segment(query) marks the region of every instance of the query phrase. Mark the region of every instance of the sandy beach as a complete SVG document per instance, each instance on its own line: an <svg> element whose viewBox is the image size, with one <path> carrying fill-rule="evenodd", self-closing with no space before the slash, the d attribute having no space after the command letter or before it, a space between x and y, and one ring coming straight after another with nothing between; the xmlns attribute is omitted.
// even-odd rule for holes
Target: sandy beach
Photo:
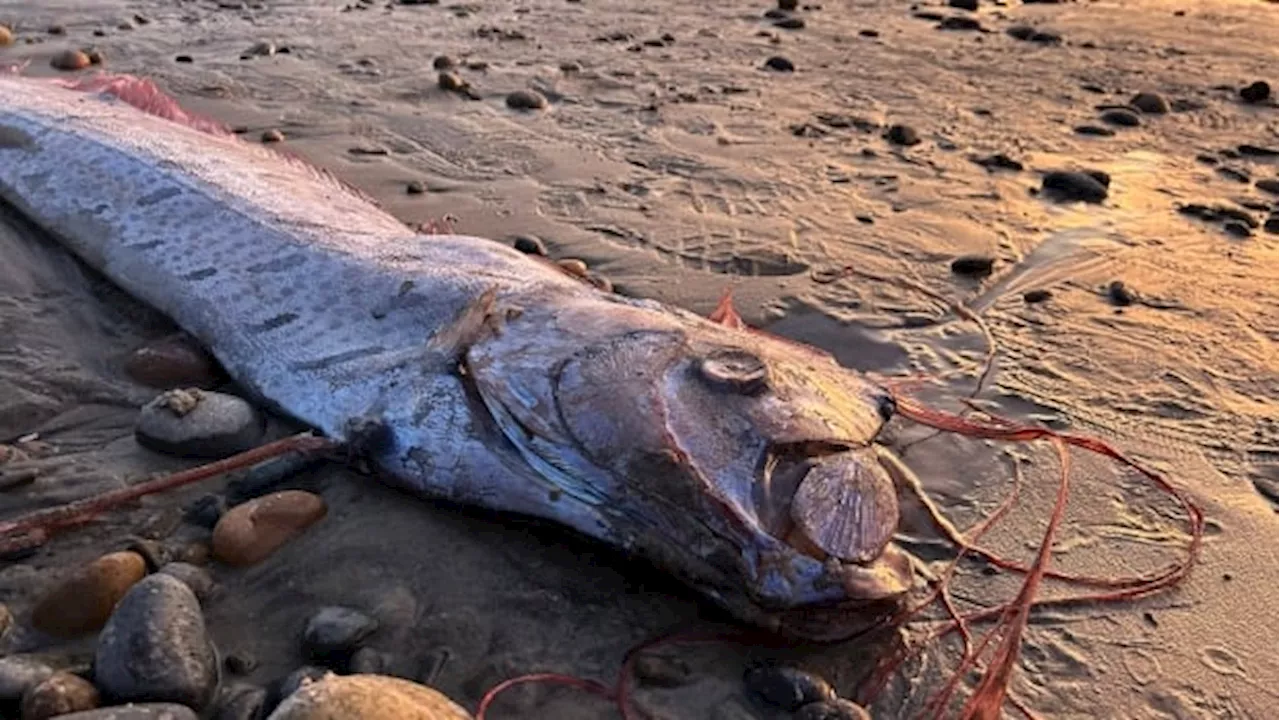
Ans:
<svg viewBox="0 0 1280 720"><path fill-rule="evenodd" d="M520 235L541 238L553 258L579 258L621 292L709 313L729 286L747 323L823 348L861 372L939 379L917 390L923 401L958 412L980 376L988 346L980 329L951 310L961 302L991 329L996 364L976 403L1003 417L1099 436L1164 473L1204 509L1208 528L1199 564L1181 587L1138 601L1038 612L1032 618L1012 692L1041 718L1273 718L1280 709L1277 486L1280 403L1280 245L1276 237L1277 107L1274 96L1247 103L1239 91L1260 80L1277 87L1278 6L1264 0L1110 0L1058 3L979 0L977 12L937 2L826 0L780 14L771 1L690 3L607 0L351 1L0 0L0 24L13 29L0 66L30 60L29 76L68 75L49 65L65 49L95 48L106 70L149 76L188 107L237 129L248 143L279 130L279 144L371 195L408 224L450 216L455 231L510 243ZM264 688L303 664L297 637L320 606L356 607L379 621L369 644L391 658L395 673L431 685L471 711L494 683L527 672L562 672L610 683L627 649L658 632L728 627L729 618L668 577L608 548L539 522L419 500L338 466L320 466L284 481L323 496L329 513L300 537L252 568L206 565L217 586L202 608L220 656L245 658L222 681ZM36 229L0 214L0 444L25 443L31 480L0 489L0 520L194 464L138 447L132 431L139 408L158 394L124 374L128 353L177 329L87 269ZM223 478L152 498L57 537L32 555L0 563L0 601L13 615L0 649L83 672L97 636L60 641L30 627L34 604L84 564L143 538L173 557L187 557L210 531L182 519L189 503L228 484ZM896 420L885 438L959 527L973 526L1006 495L1012 456L1026 460L1023 500L985 542L1026 562L1038 546L1058 482L1051 448L970 441ZM1092 575L1131 575L1159 569L1178 558L1188 539L1178 509L1137 476L1080 454L1053 567ZM820 675L852 699L883 650L875 642L826 645L691 644L662 650L690 670L675 687L640 686L635 701L658 718L776 718L746 696L742 672L753 660L776 659ZM946 641L905 665L869 708L875 719L914 717L954 664L956 646ZM504 695L489 717L611 718L610 704L571 690L524 687ZM1100 170L1110 179L1102 202L1058 202L1042 189L1046 172ZM962 564L955 593L971 607L1009 599L1017 578ZM530 112L508 106L512 92L533 90L546 104ZM951 556L922 545L921 558L940 569ZM955 259L969 258L991 272L956 273ZM442 89L442 66L466 87ZM275 417L272 437L298 429Z"/></svg>

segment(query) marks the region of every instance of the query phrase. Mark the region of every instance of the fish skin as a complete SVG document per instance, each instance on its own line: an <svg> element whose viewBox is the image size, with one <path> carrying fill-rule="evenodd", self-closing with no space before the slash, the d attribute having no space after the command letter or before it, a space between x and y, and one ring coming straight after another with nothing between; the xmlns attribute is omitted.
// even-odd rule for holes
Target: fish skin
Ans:
<svg viewBox="0 0 1280 720"><path fill-rule="evenodd" d="M417 235L364 196L302 162L227 135L200 131L145 113L107 94L78 92L18 76L0 76L0 197L116 284L163 313L208 347L233 377L260 400L332 437L344 438L355 420L374 418L389 428L389 441L373 458L389 479L424 495L546 518L647 557L696 587L743 620L804 637L835 640L889 616L910 583L909 561L887 539L897 521L897 507L869 507L879 560L858 566L816 560L761 529L758 522L759 466L776 444L834 443L835 462L861 463L881 426L884 392L825 356L767 336L717 325L678 308L604 293L490 239L451 235ZM708 389L699 361L724 349L758 356L770 373L770 391ZM634 392L593 394L590 382L609 361L623 374L637 362ZM643 472L658 447L673 474Z"/></svg>

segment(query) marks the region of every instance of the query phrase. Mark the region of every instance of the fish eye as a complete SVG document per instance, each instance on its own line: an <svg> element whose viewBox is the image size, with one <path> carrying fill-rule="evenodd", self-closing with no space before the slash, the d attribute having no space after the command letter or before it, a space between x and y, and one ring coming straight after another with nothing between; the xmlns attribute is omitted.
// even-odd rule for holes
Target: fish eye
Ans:
<svg viewBox="0 0 1280 720"><path fill-rule="evenodd" d="M713 384L729 388L743 394L752 394L761 390L767 385L768 375L768 368L760 358L744 350L734 349L717 349L707 354L699 361L698 368L702 376Z"/></svg>

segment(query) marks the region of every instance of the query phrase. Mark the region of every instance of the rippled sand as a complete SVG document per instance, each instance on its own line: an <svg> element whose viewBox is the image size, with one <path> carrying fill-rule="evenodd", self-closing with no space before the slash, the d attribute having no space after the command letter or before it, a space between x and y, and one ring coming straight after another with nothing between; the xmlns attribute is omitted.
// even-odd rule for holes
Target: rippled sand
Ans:
<svg viewBox="0 0 1280 720"><path fill-rule="evenodd" d="M1259 228L1245 240L1175 211L1179 203L1242 203L1261 222L1277 200L1251 182L1276 176L1276 156L1222 156L1242 144L1276 148L1277 107L1241 104L1235 90L1257 79L1277 84L1277 5L1259 0L1143 0L990 6L975 15L991 33L939 30L903 2L822 2L799 31L771 28L761 3L507 0L342 11L343 2L269 2L235 11L212 2L0 1L0 22L14 26L17 44L0 51L0 64L31 57L31 74L53 74L47 59L61 48L97 45L111 70L150 75L192 107L257 136L274 127L286 135L284 146L371 193L409 223L452 214L459 232L501 239L534 233L559 257L581 257L623 291L709 311L729 284L747 321L823 347L860 370L946 378L923 395L952 410L972 388L986 350L982 334L947 308L961 301L982 315L997 342L997 371L979 398L999 413L1098 434L1158 466L1204 506L1211 526L1201 563L1185 587L1141 602L1042 614L1033 622L1014 692L1044 717L1273 717L1277 711L1277 523L1273 500L1277 481L1278 255L1276 236ZM376 643L417 668L444 661L433 683L471 708L488 686L511 674L547 669L609 678L627 647L660 629L721 619L672 583L601 548L543 527L415 501L334 469L295 482L322 491L333 510L315 530L250 571L218 571L224 592L206 608L220 647L259 659L249 680L264 683L298 665L296 639L306 615L319 604L350 604L376 612L387 627ZM4 516L112 486L119 477L178 466L133 446L133 409L151 396L120 374L123 353L170 328L85 273L45 240L11 222L0 235L0 441L37 430L68 460L29 487L0 495ZM1072 571L1127 574L1163 567L1186 541L1176 512L1137 479L1079 457L1071 509L1054 563ZM673 717L733 717L744 659L774 653L822 673L851 694L876 650L851 645L771 651L709 646L679 650L699 679L686 689L641 691L642 702ZM0 569L0 597L22 618L33 597L77 564L144 532L180 541L193 533L173 521L193 491L156 499L56 541L31 559ZM900 426L891 441L962 527L1001 499L1009 476L1002 448ZM1051 453L1019 447L1033 458L1025 502L989 541L1006 552L1030 556L1055 488ZM1031 193L1044 170L1082 167L1111 174L1110 198L1101 205L1056 205ZM1072 132L1139 91L1160 92L1179 110L1101 138ZM564 691L519 691L507 706L536 717L611 717L609 707ZM933 690L943 647L880 699L876 717L904 716ZM1013 584L970 571L961 576L960 595L981 603L1013 594ZM438 89L432 58L455 56L477 99ZM966 253L994 256L995 273L981 282L952 276L949 261ZM538 89L551 106L534 114L509 111L503 98L515 89ZM74 657L89 645L50 646L19 627L5 644ZM1061 34L1060 46L1017 41L1004 31L1021 22ZM906 149L886 143L878 129L898 122L915 127L923 142ZM1120 279L1143 301L1120 310L1107 300L1106 285ZM1026 170L988 172L971 158L1004 152ZM773 54L792 60L793 74L760 69ZM813 278L849 265L859 273L826 285ZM289 51L240 59L263 40ZM1026 304L1024 291L1051 290L1048 303ZM425 182L426 194L406 194L409 180ZM921 4L921 12L964 13Z"/></svg>

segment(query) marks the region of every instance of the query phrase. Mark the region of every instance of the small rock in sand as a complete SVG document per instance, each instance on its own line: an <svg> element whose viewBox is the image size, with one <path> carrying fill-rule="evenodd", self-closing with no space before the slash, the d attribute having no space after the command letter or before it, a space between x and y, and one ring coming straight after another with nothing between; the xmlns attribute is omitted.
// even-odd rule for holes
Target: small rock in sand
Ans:
<svg viewBox="0 0 1280 720"><path fill-rule="evenodd" d="M1256 181L1254 184L1256 188L1268 193L1275 194L1280 193L1280 182L1275 178L1264 178Z"/></svg>
<svg viewBox="0 0 1280 720"><path fill-rule="evenodd" d="M777 9L784 11L795 11L798 6L798 0L777 0Z"/></svg>
<svg viewBox="0 0 1280 720"><path fill-rule="evenodd" d="M281 131L277 129L267 129L261 135L261 141L264 143L275 143L284 141L285 137Z"/></svg>
<svg viewBox="0 0 1280 720"><path fill-rule="evenodd" d="M764 68L778 72L794 72L795 66L791 60L781 56L773 56L764 61Z"/></svg>
<svg viewBox="0 0 1280 720"><path fill-rule="evenodd" d="M966 255L954 259L949 267L954 274L970 277L987 277L993 272L995 258L983 255Z"/></svg>
<svg viewBox="0 0 1280 720"><path fill-rule="evenodd" d="M51 676L55 671L44 663L32 658L19 655L11 655L0 659L0 703L17 703L25 692Z"/></svg>
<svg viewBox="0 0 1280 720"><path fill-rule="evenodd" d="M1161 95L1153 92L1140 92L1132 97L1129 102L1130 106L1145 114L1160 115L1169 113L1171 109L1169 102Z"/></svg>
<svg viewBox="0 0 1280 720"><path fill-rule="evenodd" d="M692 672L687 663L678 658L653 654L642 654L634 660L633 671L638 681L644 685L671 688L688 684L692 678Z"/></svg>
<svg viewBox="0 0 1280 720"><path fill-rule="evenodd" d="M945 18L938 24L937 28L943 30L968 31L980 31L984 29L979 20L975 18L966 16L954 16Z"/></svg>
<svg viewBox="0 0 1280 720"><path fill-rule="evenodd" d="M507 95L506 100L507 107L517 110L528 111L545 109L549 104L547 99L542 94L532 90L517 90Z"/></svg>
<svg viewBox="0 0 1280 720"><path fill-rule="evenodd" d="M977 11L979 6L978 0L948 0L948 5L949 7L971 11Z"/></svg>
<svg viewBox="0 0 1280 720"><path fill-rule="evenodd" d="M513 247L520 252L527 254L541 256L545 257L548 253L544 242L538 237L530 235L521 235L515 237L513 241Z"/></svg>
<svg viewBox="0 0 1280 720"><path fill-rule="evenodd" d="M1042 181L1042 190L1057 199L1065 201L1080 201L1100 204L1108 195L1109 182L1103 182L1101 177L1090 172L1074 171L1053 171L1046 174Z"/></svg>
<svg viewBox="0 0 1280 720"><path fill-rule="evenodd" d="M434 58L432 64L433 69L440 71L453 69L457 64L455 60L451 57L446 55L441 55Z"/></svg>
<svg viewBox="0 0 1280 720"><path fill-rule="evenodd" d="M438 74L437 84L440 89L450 92L455 92L463 90L468 87L468 83L455 73L448 71L443 71Z"/></svg>
<svg viewBox="0 0 1280 720"><path fill-rule="evenodd" d="M178 561L165 564L158 572L171 576L181 581L188 586L199 600L203 601L211 595L215 587L215 583L207 571L195 565L185 562Z"/></svg>
<svg viewBox="0 0 1280 720"><path fill-rule="evenodd" d="M582 260L575 258L567 258L557 261L558 266L567 273L573 276L585 279L589 271L587 264Z"/></svg>
<svg viewBox="0 0 1280 720"><path fill-rule="evenodd" d="M181 335L174 335L155 341L133 351L125 361L124 370L135 381L147 386L166 390L179 387L211 388L220 382L222 374L217 362L199 345Z"/></svg>
<svg viewBox="0 0 1280 720"><path fill-rule="evenodd" d="M101 633L93 664L95 681L106 697L118 702L175 702L200 710L211 700L218 681L217 657L206 630L198 599L189 586L171 575L161 573L149 576L134 586L120 603Z"/></svg>
<svg viewBox="0 0 1280 720"><path fill-rule="evenodd" d="M1256 81L1239 90L1239 96L1245 103L1252 104L1259 104L1264 102L1271 97L1271 87L1266 81Z"/></svg>
<svg viewBox="0 0 1280 720"><path fill-rule="evenodd" d="M1052 292L1046 289L1033 289L1025 292L1023 295L1024 302L1031 304L1035 304L1045 302L1052 298Z"/></svg>
<svg viewBox="0 0 1280 720"><path fill-rule="evenodd" d="M89 682L73 674L66 672L56 672L30 688L23 695L21 704L22 710L22 720L44 720L80 711L91 710L98 707L100 700L98 690Z"/></svg>
<svg viewBox="0 0 1280 720"><path fill-rule="evenodd" d="M0 25L0 47L6 46L12 44L13 38L12 32L6 25Z"/></svg>
<svg viewBox="0 0 1280 720"><path fill-rule="evenodd" d="M1103 111L1099 117L1102 121L1112 125L1123 127L1137 127L1141 125L1141 120L1137 114L1129 110L1116 108Z"/></svg>
<svg viewBox="0 0 1280 720"><path fill-rule="evenodd" d="M69 49L58 53L51 58L50 64L53 68L66 71L76 71L89 67L92 63L91 58L83 50Z"/></svg>
<svg viewBox="0 0 1280 720"><path fill-rule="evenodd" d="M227 564L235 566L253 565L264 559L324 516L327 510L323 499L311 493L297 490L285 490L250 500L229 510L215 526L212 540L214 557Z"/></svg>
<svg viewBox="0 0 1280 720"><path fill-rule="evenodd" d="M345 667L360 644L378 629L378 622L366 614L354 609L330 605L321 609L309 619L303 632L302 645L304 656L315 664L341 670Z"/></svg>
<svg viewBox="0 0 1280 720"><path fill-rule="evenodd" d="M422 180L410 180L406 185L406 193L412 195L417 195L427 193L427 186Z"/></svg>
<svg viewBox="0 0 1280 720"><path fill-rule="evenodd" d="M135 438L140 445L154 451L179 457L222 458L250 449L259 444L265 431L265 419L249 403L235 396L192 388L169 390L141 409L135 425Z"/></svg>
<svg viewBox="0 0 1280 720"><path fill-rule="evenodd" d="M172 703L142 703L108 707L60 716L57 720L200 720L195 712L185 706ZM220 716L217 720L223 720Z"/></svg>
<svg viewBox="0 0 1280 720"><path fill-rule="evenodd" d="M317 681L306 683L281 703L267 720L379 720L394 717L398 720L471 720L472 716L467 711L436 690L397 678L375 675L339 676L330 674Z"/></svg>
<svg viewBox="0 0 1280 720"><path fill-rule="evenodd" d="M1265 231L1273 235L1280 234L1280 217L1275 214L1271 214L1264 222L1263 227Z"/></svg>
<svg viewBox="0 0 1280 720"><path fill-rule="evenodd" d="M910 126L901 124L896 124L889 127L885 134L885 138L892 144L903 146L913 146L918 144L922 141L917 131Z"/></svg>
<svg viewBox="0 0 1280 720"><path fill-rule="evenodd" d="M985 168L989 171L1004 170L1019 172L1024 169L1023 163L1014 159L1003 153L999 153L985 156L978 156L970 157L971 161Z"/></svg>
<svg viewBox="0 0 1280 720"><path fill-rule="evenodd" d="M835 699L836 693L826 680L816 675L795 668L765 663L748 669L744 676L744 681L750 695L766 704L790 711L796 710L811 703Z"/></svg>
<svg viewBox="0 0 1280 720"><path fill-rule="evenodd" d="M1087 124L1074 127L1074 132L1080 135L1100 137L1111 137L1116 134L1114 130L1097 125Z"/></svg>
<svg viewBox="0 0 1280 720"><path fill-rule="evenodd" d="M45 30L49 35L62 36L66 34L66 30L65 26L58 24L52 24Z"/></svg>
<svg viewBox="0 0 1280 720"><path fill-rule="evenodd" d="M60 637L71 637L101 628L108 620L116 606L132 587L146 575L146 562L141 556L133 552L116 552L98 558L55 587L36 604L32 616L32 623L40 631Z"/></svg>
<svg viewBox="0 0 1280 720"><path fill-rule="evenodd" d="M862 707L848 700L837 698L835 699L812 703L804 706L793 715L794 720L871 720L869 713Z"/></svg>
<svg viewBox="0 0 1280 720"><path fill-rule="evenodd" d="M805 21L801 18L797 17L786 17L775 20L772 24L775 27L782 29L794 30L803 29L806 25Z"/></svg>
<svg viewBox="0 0 1280 720"><path fill-rule="evenodd" d="M1138 298L1137 294L1122 281L1116 280L1109 284L1107 291L1108 298L1114 305L1123 307L1132 305L1136 302Z"/></svg>

